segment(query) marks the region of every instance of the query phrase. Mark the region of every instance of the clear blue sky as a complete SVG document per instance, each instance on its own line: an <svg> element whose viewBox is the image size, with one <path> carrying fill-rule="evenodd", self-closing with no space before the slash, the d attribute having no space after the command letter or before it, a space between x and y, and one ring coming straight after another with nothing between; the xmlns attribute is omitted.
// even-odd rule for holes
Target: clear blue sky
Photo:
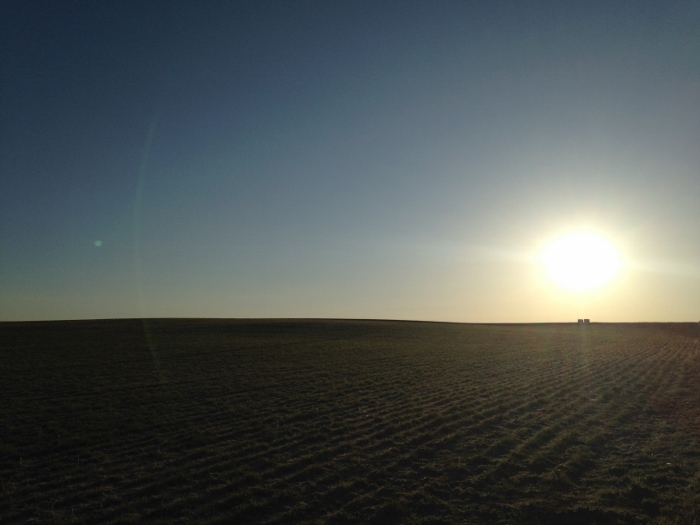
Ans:
<svg viewBox="0 0 700 525"><path fill-rule="evenodd" d="M351 317L486 322L569 321L581 316L603 321L697 321L700 314L700 3L687 1L562 2L372 1L98 1L71 2L4 0L0 10L0 320L126 317ZM546 278L537 255L559 233L580 228L597 230L615 245L624 263L616 279L598 290L584 293L562 290Z"/></svg>

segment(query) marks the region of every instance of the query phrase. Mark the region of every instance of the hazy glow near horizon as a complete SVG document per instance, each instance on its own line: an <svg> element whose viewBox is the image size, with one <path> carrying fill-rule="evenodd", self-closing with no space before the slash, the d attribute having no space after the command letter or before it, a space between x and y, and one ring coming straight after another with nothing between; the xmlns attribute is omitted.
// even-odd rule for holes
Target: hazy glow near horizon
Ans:
<svg viewBox="0 0 700 525"><path fill-rule="evenodd" d="M546 267L550 277L561 286L569 289L583 291L598 288L612 279L618 271L620 264L620 260L614 248L604 238L589 232L572 232L561 237L549 245L542 255L542 260Z"/></svg>

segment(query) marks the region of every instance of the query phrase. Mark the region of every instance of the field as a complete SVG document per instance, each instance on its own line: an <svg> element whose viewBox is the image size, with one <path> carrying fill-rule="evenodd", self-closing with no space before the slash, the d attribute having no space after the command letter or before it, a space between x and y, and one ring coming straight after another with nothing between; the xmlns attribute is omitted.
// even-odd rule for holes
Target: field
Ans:
<svg viewBox="0 0 700 525"><path fill-rule="evenodd" d="M119 320L0 324L0 523L362 523L700 524L700 328L697 324L479 325L375 321L291 320Z"/></svg>

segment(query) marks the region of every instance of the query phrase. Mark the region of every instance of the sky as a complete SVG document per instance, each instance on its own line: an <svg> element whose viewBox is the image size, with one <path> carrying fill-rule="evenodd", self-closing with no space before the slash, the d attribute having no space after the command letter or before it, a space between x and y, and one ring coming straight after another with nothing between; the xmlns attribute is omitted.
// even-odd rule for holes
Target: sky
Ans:
<svg viewBox="0 0 700 525"><path fill-rule="evenodd" d="M0 11L0 320L161 317L370 318L468 322L567 322L584 316L600 322L700 320L700 12L695 1L273 1L2 1ZM615 248L622 262L615 278L594 291L565 290L549 278L539 256L558 235L580 230L597 232Z"/></svg>

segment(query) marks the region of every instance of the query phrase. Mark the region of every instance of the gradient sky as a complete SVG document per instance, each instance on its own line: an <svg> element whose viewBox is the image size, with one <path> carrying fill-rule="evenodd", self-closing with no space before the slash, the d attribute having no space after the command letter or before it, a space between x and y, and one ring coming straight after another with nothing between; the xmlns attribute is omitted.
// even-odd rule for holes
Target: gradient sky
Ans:
<svg viewBox="0 0 700 525"><path fill-rule="evenodd" d="M571 321L584 316L596 321L698 321L700 310L700 4L693 1L492 1L252 1L4 1L0 12L0 320L148 317L304 317L412 319L475 322ZM616 279L597 291L564 291L548 279L538 258L546 243L565 231L584 228L599 232L615 245L624 263Z"/></svg>

